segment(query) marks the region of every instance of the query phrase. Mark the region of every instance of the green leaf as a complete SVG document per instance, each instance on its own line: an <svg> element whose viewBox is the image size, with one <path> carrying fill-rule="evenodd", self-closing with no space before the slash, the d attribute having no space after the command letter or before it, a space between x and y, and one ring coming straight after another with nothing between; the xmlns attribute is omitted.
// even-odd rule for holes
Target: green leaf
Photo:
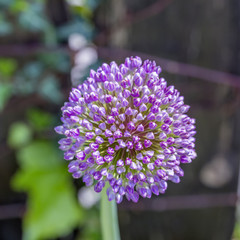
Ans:
<svg viewBox="0 0 240 240"><path fill-rule="evenodd" d="M16 0L0 0L0 6L3 7L7 7L11 6L14 2Z"/></svg>
<svg viewBox="0 0 240 240"><path fill-rule="evenodd" d="M233 239L237 239L236 240L240 239L240 223L238 219L235 224L233 235Z"/></svg>
<svg viewBox="0 0 240 240"><path fill-rule="evenodd" d="M2 111L9 98L11 97L12 91L12 86L10 84L6 83L0 83L0 111Z"/></svg>
<svg viewBox="0 0 240 240"><path fill-rule="evenodd" d="M32 81L30 80L21 73L18 74L20 75L16 75L14 80L14 94L17 95L25 95L32 94L34 91L36 87L37 79L32 79Z"/></svg>
<svg viewBox="0 0 240 240"><path fill-rule="evenodd" d="M35 61L27 64L23 67L22 71L17 73L15 77L14 86L14 91L16 95L21 95L19 94L25 95L33 93L37 88L39 79L44 70L43 68L43 64L40 62Z"/></svg>
<svg viewBox="0 0 240 240"><path fill-rule="evenodd" d="M77 237L76 240L102 240L100 225L100 221L99 217L100 217L99 211L99 207L95 207L88 209L87 214L84 219L84 225L81 229L80 236Z"/></svg>
<svg viewBox="0 0 240 240"><path fill-rule="evenodd" d="M92 17L93 12L91 11L92 10L87 7L89 6L84 5L80 6L75 6L71 8L74 10L75 14L78 14L84 18L88 19Z"/></svg>
<svg viewBox="0 0 240 240"><path fill-rule="evenodd" d="M102 190L101 197L101 221L102 235L102 239L105 240L120 240L119 226L118 223L118 216L116 202L114 201L109 202L108 199L106 192L107 186L104 186L106 187Z"/></svg>
<svg viewBox="0 0 240 240"><path fill-rule="evenodd" d="M89 23L88 22L77 18L73 20L62 26L58 28L58 35L60 39L67 39L71 34L75 33L79 33L83 35L88 39L91 39L93 35L93 26Z"/></svg>
<svg viewBox="0 0 240 240"><path fill-rule="evenodd" d="M31 140L32 134L31 130L27 124L20 122L16 122L12 124L9 130L8 137L8 145L12 147L13 148L19 148L25 145Z"/></svg>
<svg viewBox="0 0 240 240"><path fill-rule="evenodd" d="M4 36L9 34L13 32L13 25L9 22L8 21L5 16L4 13L1 13L0 18L0 26L1 24L0 31L0 36Z"/></svg>
<svg viewBox="0 0 240 240"><path fill-rule="evenodd" d="M6 78L11 77L16 70L17 66L17 63L15 59L5 58L0 58L0 74L1 76Z"/></svg>
<svg viewBox="0 0 240 240"><path fill-rule="evenodd" d="M38 141L32 143L28 146L20 150L17 156L21 168L14 177L12 183L15 190L22 191L27 191L28 195L28 206L26 214L24 218L24 227L23 240L34 240L56 238L70 233L74 228L82 223L84 214L77 201L74 189L72 184L70 175L67 171L65 164L60 158L56 146L52 145L50 141Z"/></svg>
<svg viewBox="0 0 240 240"><path fill-rule="evenodd" d="M57 44L57 37L55 27L50 24L48 24L48 25L44 30L44 44L47 46L56 46Z"/></svg>
<svg viewBox="0 0 240 240"><path fill-rule="evenodd" d="M53 125L54 120L54 116L53 116L49 113L45 111L36 108L32 108L27 111L27 116L28 120L35 129L39 131L43 130Z"/></svg>
<svg viewBox="0 0 240 240"><path fill-rule="evenodd" d="M59 103L61 102L63 98L57 78L53 75L48 75L43 79L39 85L38 92L41 95L45 98L55 103Z"/></svg>
<svg viewBox="0 0 240 240"><path fill-rule="evenodd" d="M24 237L23 239L27 240L42 239L46 239L53 238L68 234L72 231L72 228L76 227L79 223L79 221L82 216L80 209L77 205L75 200L68 190L54 196L54 201L44 206L43 204L41 208L36 204L36 205L32 207L32 211L27 213L24 225L26 229L24 233ZM47 197L46 200L50 200ZM41 193L44 194L44 192Z"/></svg>
<svg viewBox="0 0 240 240"><path fill-rule="evenodd" d="M15 3L11 5L9 10L14 14L17 14L19 12L27 11L28 7L29 7L29 3L27 1L23 0L18 0L14 2Z"/></svg>
<svg viewBox="0 0 240 240"><path fill-rule="evenodd" d="M43 3L39 2L34 2L36 3L32 3L27 10L27 11L20 12L19 17L19 22L22 27L30 31L36 32L43 31L48 27L49 23L47 20L45 15L44 14L44 9L43 11L44 6Z"/></svg>
<svg viewBox="0 0 240 240"><path fill-rule="evenodd" d="M20 164L23 169L32 170L39 170L41 169L45 171L55 167L64 164L62 163L61 162L61 156L59 151L55 150L56 146L48 142L42 141L36 141L23 148L18 152L17 157Z"/></svg>
<svg viewBox="0 0 240 240"><path fill-rule="evenodd" d="M86 3L87 5L92 11L96 9L96 8L100 3L101 0L87 0Z"/></svg>
<svg viewBox="0 0 240 240"><path fill-rule="evenodd" d="M41 62L35 61L33 62L31 62L25 65L23 69L24 76L30 79L34 80L35 78L39 78L41 74L42 74L44 70L43 65Z"/></svg>
<svg viewBox="0 0 240 240"><path fill-rule="evenodd" d="M49 68L55 70L62 72L69 72L71 67L70 65L70 61L69 56L66 52L60 51L59 52L43 53L39 55L39 58L46 66L48 70Z"/></svg>

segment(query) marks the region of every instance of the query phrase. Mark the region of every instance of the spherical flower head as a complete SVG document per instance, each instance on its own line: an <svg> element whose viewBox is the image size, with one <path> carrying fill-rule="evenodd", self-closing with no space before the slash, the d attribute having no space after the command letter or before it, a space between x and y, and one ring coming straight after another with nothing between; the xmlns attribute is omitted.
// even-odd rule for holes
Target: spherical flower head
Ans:
<svg viewBox="0 0 240 240"><path fill-rule="evenodd" d="M62 108L62 125L55 128L56 132L67 136L59 141L60 149L65 151L64 158L69 161L69 171L74 178L82 178L87 187L93 185L96 192L101 192L107 183L108 187L107 192L109 201L114 200L118 203L122 202L124 195L129 201L138 202L140 195L144 198L151 198L152 194L158 195L164 193L167 187L167 181L169 180L175 183L179 182L184 173L180 167L181 163L190 163L196 156L195 149L195 120L186 115L190 107L184 104L184 99L173 86L167 86L166 80L159 76L161 69L156 63L148 60L142 62L141 57L126 58L125 63L118 65L113 61L109 65L105 63L95 71L91 69L89 78L76 88L72 89L68 100Z"/></svg>

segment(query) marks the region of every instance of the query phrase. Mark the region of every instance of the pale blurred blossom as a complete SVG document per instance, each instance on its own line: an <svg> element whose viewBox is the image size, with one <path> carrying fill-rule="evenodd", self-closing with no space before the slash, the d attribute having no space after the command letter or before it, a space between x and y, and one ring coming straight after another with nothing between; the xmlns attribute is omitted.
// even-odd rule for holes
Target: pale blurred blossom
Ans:
<svg viewBox="0 0 240 240"><path fill-rule="evenodd" d="M82 6L87 2L84 0L67 0L68 4L74 6Z"/></svg>
<svg viewBox="0 0 240 240"><path fill-rule="evenodd" d="M69 43L69 48L74 51L77 51L81 49L82 48L87 45L87 41L85 37L83 35L76 33L69 35L68 45Z"/></svg>
<svg viewBox="0 0 240 240"><path fill-rule="evenodd" d="M78 199L81 205L85 208L90 208L96 204L100 199L100 195L95 192L93 188L82 187L79 191L78 194Z"/></svg>
<svg viewBox="0 0 240 240"><path fill-rule="evenodd" d="M98 58L96 49L92 47L87 47L79 51L75 56L75 64L79 66L83 69L88 67L92 64L96 62Z"/></svg>

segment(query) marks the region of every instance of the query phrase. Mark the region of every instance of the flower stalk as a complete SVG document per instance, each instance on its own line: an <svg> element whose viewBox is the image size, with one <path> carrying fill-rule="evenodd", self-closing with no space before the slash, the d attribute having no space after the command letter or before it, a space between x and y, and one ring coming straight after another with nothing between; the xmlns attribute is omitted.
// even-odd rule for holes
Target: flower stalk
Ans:
<svg viewBox="0 0 240 240"><path fill-rule="evenodd" d="M101 221L102 239L105 240L119 240L121 239L120 236L118 220L117 206L115 201L108 202L108 198L106 193L106 189L108 188L105 187L102 192L101 194L100 213Z"/></svg>

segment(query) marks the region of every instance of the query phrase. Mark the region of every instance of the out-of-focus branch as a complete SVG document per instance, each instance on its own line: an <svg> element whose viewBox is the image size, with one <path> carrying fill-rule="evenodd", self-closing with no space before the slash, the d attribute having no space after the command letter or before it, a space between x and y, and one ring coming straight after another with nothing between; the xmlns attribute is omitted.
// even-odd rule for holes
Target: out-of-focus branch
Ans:
<svg viewBox="0 0 240 240"><path fill-rule="evenodd" d="M125 201L119 205L120 210L145 211L155 211L159 212L175 210L195 209L199 209L221 207L235 207L237 202L237 194L233 192L233 193L208 194L191 195L175 196L171 196L167 197L165 196L153 198L151 200L147 199L143 199L137 204L130 202ZM0 205L0 220L3 220L15 218L21 218L25 212L26 208L25 204L9 204L7 205Z"/></svg>
<svg viewBox="0 0 240 240"><path fill-rule="evenodd" d="M169 197L153 198L150 202L148 199L144 199L137 204L129 202L125 202L120 205L120 208L129 210L144 211L155 211L160 212L172 210L195 209L200 209L218 207L235 207L237 203L237 193L222 193L220 194L207 194L195 195L173 196Z"/></svg>
<svg viewBox="0 0 240 240"><path fill-rule="evenodd" d="M0 57L24 57L33 55L44 52L42 53L57 51L65 51L68 49L66 45L59 46L55 46L47 47L42 44L2 44L4 45L0 45Z"/></svg>
<svg viewBox="0 0 240 240"><path fill-rule="evenodd" d="M114 49L99 47L98 50L99 56L104 59L111 60L115 59L122 60L128 56L139 56L143 59L148 59L155 60L157 64L161 66L164 71L173 74L200 79L210 82L224 84L240 88L240 78L239 76L224 72L209 69L202 67L170 60L146 54L139 52L122 49Z"/></svg>
<svg viewBox="0 0 240 240"><path fill-rule="evenodd" d="M183 63L163 58L157 57L152 55L134 51L123 49L112 48L102 47L96 47L100 58L108 61L117 60L117 61L124 60L125 57L130 56L134 56L138 55L143 59L148 59L155 60L157 64L159 64L165 72L173 74L182 75L180 76L190 77L202 80L215 83L228 85L234 87L240 88L240 76L224 72L213 70L206 68L190 64ZM64 51L68 51L68 48L65 46L59 46L48 48L42 45L7 45L3 46L0 46L0 57L19 57L28 55L29 56L42 52L57 51L63 50Z"/></svg>

